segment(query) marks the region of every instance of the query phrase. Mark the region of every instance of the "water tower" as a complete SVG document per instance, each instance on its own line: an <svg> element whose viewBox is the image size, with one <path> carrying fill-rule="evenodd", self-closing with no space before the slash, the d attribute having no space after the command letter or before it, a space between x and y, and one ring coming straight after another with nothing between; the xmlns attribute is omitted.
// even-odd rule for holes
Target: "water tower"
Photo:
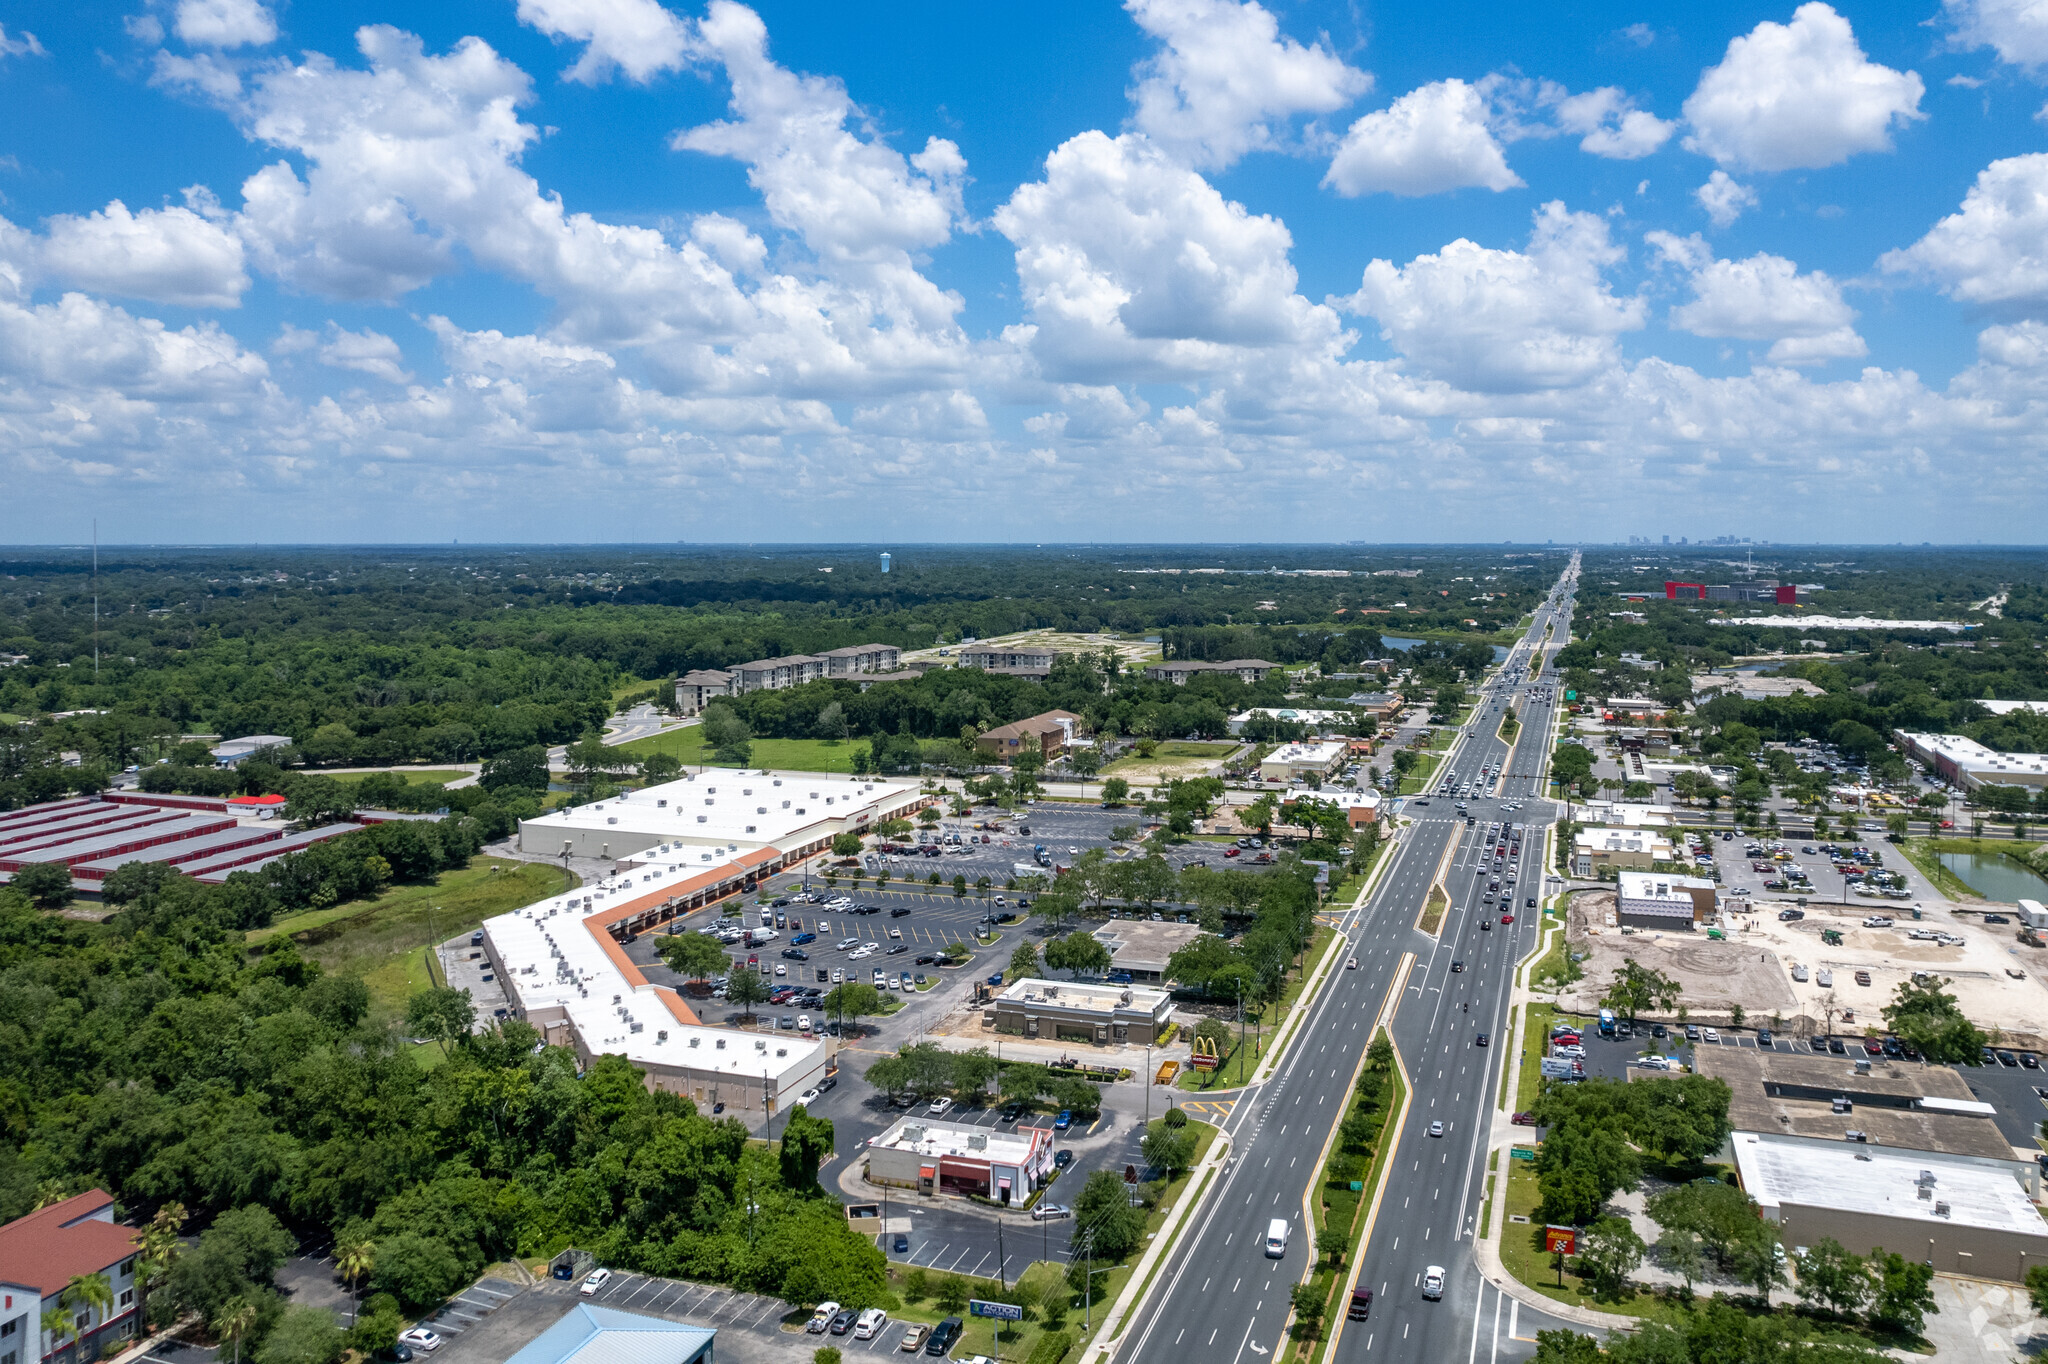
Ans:
<svg viewBox="0 0 2048 1364"><path fill-rule="evenodd" d="M890 573L891 569L891 555L887 552L880 553L880 570L882 574L886 575Z"/></svg>

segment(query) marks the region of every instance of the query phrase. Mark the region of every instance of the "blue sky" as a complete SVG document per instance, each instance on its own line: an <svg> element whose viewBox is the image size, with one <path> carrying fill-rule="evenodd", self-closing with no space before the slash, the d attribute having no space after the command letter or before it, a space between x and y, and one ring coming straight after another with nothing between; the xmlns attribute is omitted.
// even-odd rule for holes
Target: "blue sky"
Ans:
<svg viewBox="0 0 2048 1364"><path fill-rule="evenodd" d="M1010 6L536 0L410 5L140 0L64 8L0 4L0 477L0 539L77 541L94 516L107 540L1612 539L1655 533L1791 539L2036 541L2048 371L2048 4L2041 0L1728 6L1261 4L1209 0Z"/></svg>

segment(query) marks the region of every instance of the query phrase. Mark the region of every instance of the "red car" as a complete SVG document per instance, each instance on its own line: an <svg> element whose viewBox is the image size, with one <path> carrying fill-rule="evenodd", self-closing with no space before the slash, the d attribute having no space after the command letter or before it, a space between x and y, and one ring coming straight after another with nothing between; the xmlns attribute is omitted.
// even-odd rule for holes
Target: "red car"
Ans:
<svg viewBox="0 0 2048 1364"><path fill-rule="evenodd" d="M1511 913L1500 915L1500 922L1504 925L1511 925L1516 917Z"/></svg>
<svg viewBox="0 0 2048 1364"><path fill-rule="evenodd" d="M1238 847L1233 846L1226 849L1223 855L1226 859L1238 857L1241 851Z"/></svg>
<svg viewBox="0 0 2048 1364"><path fill-rule="evenodd" d="M1536 1125L1533 1113L1524 1111L1514 1113L1511 1118L1511 1122L1515 1125Z"/></svg>

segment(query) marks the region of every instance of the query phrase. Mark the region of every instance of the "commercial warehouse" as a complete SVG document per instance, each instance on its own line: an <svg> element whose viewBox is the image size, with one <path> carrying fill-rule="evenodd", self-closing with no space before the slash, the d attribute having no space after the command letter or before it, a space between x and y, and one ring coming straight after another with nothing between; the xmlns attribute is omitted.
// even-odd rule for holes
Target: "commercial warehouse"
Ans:
<svg viewBox="0 0 2048 1364"><path fill-rule="evenodd" d="M644 1073L647 1085L741 1113L774 1115L824 1078L830 1054L827 1044L805 1036L705 1026L674 988L652 983L623 948L633 935L701 905L751 888L762 869L779 861L771 849L723 857L710 867L699 866L688 849L674 849L675 861L644 865L593 886L585 886L486 921L483 947L514 1014L536 1027L551 1044L571 1046L586 1064L605 1054L623 1055Z"/></svg>
<svg viewBox="0 0 2048 1364"><path fill-rule="evenodd" d="M202 881L218 883L234 870L253 870L282 855L360 828L360 824L344 823L288 834L273 821L257 822L255 811L243 811L215 798L113 792L103 797L60 801L0 814L0 882L30 863L61 863L70 866L78 894L96 895L108 874L132 862L161 862Z"/></svg>
<svg viewBox="0 0 2048 1364"><path fill-rule="evenodd" d="M2048 1227L2018 1181L2003 1172L1950 1164L1931 1164L1916 1154L1854 1144L1814 1144L1767 1141L1761 1133L1742 1132L1732 1142L1741 1183L1788 1246L1811 1246L1828 1237L1860 1255L1882 1248L1931 1265L1938 1272L2009 1281L2022 1280L2028 1267L2048 1263Z"/></svg>
<svg viewBox="0 0 2048 1364"><path fill-rule="evenodd" d="M1717 885L1709 879L1656 873L1624 871L1618 877L1617 913L1620 925L1640 928L1691 931L1695 925L1710 921L1717 913Z"/></svg>
<svg viewBox="0 0 2048 1364"><path fill-rule="evenodd" d="M887 820L911 817L932 800L916 782L831 774L713 769L608 799L520 821L520 849L534 855L628 859L664 847L668 859L709 867L728 854L773 848L785 865L825 850L840 832L866 833Z"/></svg>
<svg viewBox="0 0 2048 1364"><path fill-rule="evenodd" d="M2013 785L2037 788L2048 785L2048 755L2001 753L1963 735L1900 732L1898 736L1909 757L1925 766L1940 779L1961 790L1973 790L1985 785Z"/></svg>

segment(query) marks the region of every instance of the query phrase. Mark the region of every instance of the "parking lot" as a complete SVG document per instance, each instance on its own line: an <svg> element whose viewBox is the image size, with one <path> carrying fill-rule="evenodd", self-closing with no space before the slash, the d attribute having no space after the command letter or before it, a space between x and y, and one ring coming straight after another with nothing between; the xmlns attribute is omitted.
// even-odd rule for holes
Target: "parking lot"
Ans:
<svg viewBox="0 0 2048 1364"><path fill-rule="evenodd" d="M1954 1067L1978 1098L1996 1108L1994 1120L2007 1141L2023 1149L2033 1149L2039 1122L2048 1118L2048 1070L1995 1065ZM1647 1050L1674 1058L1676 1063L1691 1064L1694 1047L1716 1046L1757 1048L1755 1030L1717 1028L1717 1041L1686 1042L1682 1029L1669 1029L1666 1039L1650 1037L1648 1025L1639 1025L1632 1038L1606 1037L1598 1034L1595 1018L1572 1019L1582 1028L1585 1074L1623 1080L1646 1073L1636 1063ZM1809 1053L1809 1040L1774 1036L1769 1049L1787 1053ZM1844 1033L1836 1038L1844 1044L1844 1056L1864 1057L1863 1037Z"/></svg>

